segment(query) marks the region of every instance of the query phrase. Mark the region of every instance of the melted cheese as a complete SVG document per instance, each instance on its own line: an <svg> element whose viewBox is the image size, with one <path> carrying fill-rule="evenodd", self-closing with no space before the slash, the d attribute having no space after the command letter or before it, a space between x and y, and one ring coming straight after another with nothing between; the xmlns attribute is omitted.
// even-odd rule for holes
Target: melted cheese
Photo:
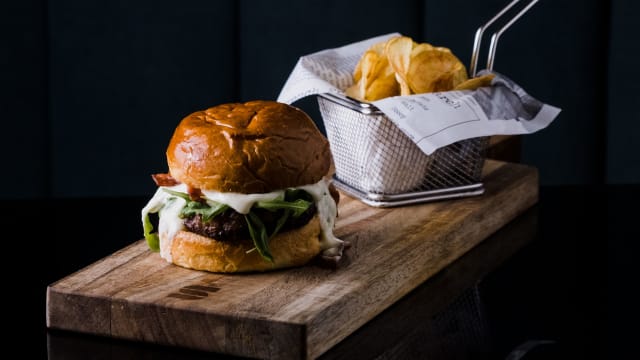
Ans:
<svg viewBox="0 0 640 360"><path fill-rule="evenodd" d="M176 186L166 187L159 187L152 198L142 210L142 215L143 223L145 217L150 213L158 213L159 217L158 231L160 243L160 256L170 262L172 261L171 248L175 234L184 228L183 221L179 216L180 211L186 204L185 200L170 194L163 190L166 188L174 191L187 193L187 185L181 184Z"/></svg>
<svg viewBox="0 0 640 360"><path fill-rule="evenodd" d="M158 229L160 244L160 255L170 263L172 259L171 248L175 234L184 228L183 221L179 216L181 209L186 205L186 201L163 190L164 188L183 193L187 193L187 188L184 183L176 186L166 187L159 187L155 194L142 211L143 220L149 213L158 213L159 217ZM317 209L321 227L321 236L320 243L323 257L340 258L344 242L333 235L333 229L337 212L337 207L328 189L329 181L322 178L318 183L297 187L312 195ZM208 203L213 202L226 204L241 214L247 214L255 203L259 201L268 201L284 198L284 190L258 194L225 193L207 190L202 190L203 196Z"/></svg>
<svg viewBox="0 0 640 360"><path fill-rule="evenodd" d="M335 225L335 221L337 214L337 206L328 189L328 181L324 179L315 184L298 187L312 195L315 201L319 216L322 233L322 236L320 244L324 257L341 257L344 242L333 235L333 229Z"/></svg>
<svg viewBox="0 0 640 360"><path fill-rule="evenodd" d="M248 214L252 206L259 201L271 201L279 198L284 199L284 190L276 191L268 193L250 194L234 193L230 192L226 193L208 190L200 190L207 201L213 201L219 203L225 204L229 206L239 213L244 214Z"/></svg>

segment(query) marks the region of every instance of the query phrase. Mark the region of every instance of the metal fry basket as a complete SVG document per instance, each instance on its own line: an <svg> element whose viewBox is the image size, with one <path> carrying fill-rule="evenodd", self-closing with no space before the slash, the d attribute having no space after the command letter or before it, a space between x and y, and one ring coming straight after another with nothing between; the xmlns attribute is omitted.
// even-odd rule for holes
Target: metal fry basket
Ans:
<svg viewBox="0 0 640 360"><path fill-rule="evenodd" d="M482 194L484 190L481 177L488 137L469 138L441 148L430 155L423 153L417 145L372 104L358 101L338 94L324 93L317 96L319 108L323 119L335 166L334 184L344 192L371 206L388 207L478 195ZM483 31L520 0L514 0L476 32L470 70L470 75L475 76L478 53ZM492 36L487 65L487 69L491 71L499 36L532 6L539 0L533 0Z"/></svg>
<svg viewBox="0 0 640 360"><path fill-rule="evenodd" d="M323 94L318 96L318 102L330 144L336 171L334 178L335 185L345 192L372 206L394 206L414 203L482 194L484 190L480 180L484 157L484 151L487 142L486 138L476 138L461 141L437 150L431 155L424 154L417 145L391 122L385 115L375 108L332 94Z"/></svg>

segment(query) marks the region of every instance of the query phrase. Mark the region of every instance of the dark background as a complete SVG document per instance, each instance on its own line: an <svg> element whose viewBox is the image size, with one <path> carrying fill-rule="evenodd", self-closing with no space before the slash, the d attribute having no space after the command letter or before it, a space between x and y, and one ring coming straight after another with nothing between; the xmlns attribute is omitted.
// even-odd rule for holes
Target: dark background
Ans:
<svg viewBox="0 0 640 360"><path fill-rule="evenodd" d="M420 41L448 47L468 65L475 29L509 2L505 0L339 1L203 1L134 1L30 0L1 2L0 15L0 118L3 124L1 147L3 157L0 198L78 197L151 195L155 188L149 174L166 171L164 152L175 125L189 113L225 102L276 98L299 56L392 32L399 32ZM640 13L640 3L629 0L542 0L501 38L494 69L512 78L537 99L563 109L561 114L547 129L523 137L522 162L539 167L542 185L640 183L640 150L633 144L640 142L639 80L637 74L640 45L634 23ZM314 98L295 103L321 123Z"/></svg>

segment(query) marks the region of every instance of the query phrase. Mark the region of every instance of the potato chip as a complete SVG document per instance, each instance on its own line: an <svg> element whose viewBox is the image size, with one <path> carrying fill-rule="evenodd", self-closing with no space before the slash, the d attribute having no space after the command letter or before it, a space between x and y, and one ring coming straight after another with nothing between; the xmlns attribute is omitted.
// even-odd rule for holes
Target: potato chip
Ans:
<svg viewBox="0 0 640 360"><path fill-rule="evenodd" d="M421 44L416 44L413 48L411 52L411 56L413 57L422 52L427 51L433 50L434 48L433 46L427 43L419 43Z"/></svg>
<svg viewBox="0 0 640 360"><path fill-rule="evenodd" d="M360 84L360 93L364 94L364 98L366 98L366 89L371 81L372 82L375 76L376 71L377 63L380 59L380 55L373 51L368 50L365 54L363 58L362 70L362 74Z"/></svg>
<svg viewBox="0 0 640 360"><path fill-rule="evenodd" d="M457 85L453 90L475 90L480 87L490 86L492 81L495 76L494 74L486 74L479 77L472 78L465 81Z"/></svg>
<svg viewBox="0 0 640 360"><path fill-rule="evenodd" d="M345 90L345 95L348 97L359 100L363 100L364 94L361 94L359 88L360 90L358 83L356 83L351 86Z"/></svg>
<svg viewBox="0 0 640 360"><path fill-rule="evenodd" d="M400 86L400 95L411 95L407 80L407 74L409 67L411 53L415 42L410 37L401 36L399 37L395 37L388 40L385 47L385 52L391 66L395 72L395 78Z"/></svg>
<svg viewBox="0 0 640 360"><path fill-rule="evenodd" d="M381 56L384 54L384 48L386 43L384 42L380 42L382 43L377 43L371 46L367 51L372 51ZM362 61L363 63L362 56L359 62L358 62L354 71L353 77L355 82L357 82L360 80L362 72Z"/></svg>
<svg viewBox="0 0 640 360"><path fill-rule="evenodd" d="M353 75L354 82L356 83L361 79L362 71L362 57L361 59L357 64L354 70Z"/></svg>
<svg viewBox="0 0 640 360"><path fill-rule="evenodd" d="M388 97L400 95L400 86L396 80L394 71L377 77L368 87L366 91L365 98L366 101L373 101L381 99Z"/></svg>
<svg viewBox="0 0 640 360"><path fill-rule="evenodd" d="M452 54L451 50L449 48L443 47L432 47L433 50L444 52Z"/></svg>
<svg viewBox="0 0 640 360"><path fill-rule="evenodd" d="M354 72L354 80L356 72L360 75L354 84L346 90L346 95L359 100L365 100L366 88L371 78L371 74L375 68L375 64L380 57L375 51L367 50L363 55L359 61Z"/></svg>
<svg viewBox="0 0 640 360"><path fill-rule="evenodd" d="M399 95L399 87L395 79L395 73L390 65L387 57L381 52L376 59L370 75L367 79L367 84L366 84L364 100L368 101L372 101L391 96Z"/></svg>
<svg viewBox="0 0 640 360"><path fill-rule="evenodd" d="M377 63L380 68L371 82L367 87L365 94L365 101L373 101L383 99L387 97L400 95L400 86L396 80L396 74L391 67L386 57L383 57L381 61Z"/></svg>
<svg viewBox="0 0 640 360"><path fill-rule="evenodd" d="M354 79L356 83L346 90L347 96L363 101L374 101L385 97L394 96L399 94L399 87L395 80L395 74L389 63L388 59L384 51L386 43L382 42L373 45L363 54L354 71Z"/></svg>
<svg viewBox="0 0 640 360"><path fill-rule="evenodd" d="M431 48L433 49L412 53L409 69L407 76L408 83L413 93L423 93L441 91L447 91L452 89L459 84L467 80L467 75L465 66L447 49L439 48Z"/></svg>
<svg viewBox="0 0 640 360"><path fill-rule="evenodd" d="M385 53L385 49L387 42L379 42L381 43L377 43L370 46L369 51L373 51L377 53L378 55L382 55Z"/></svg>
<svg viewBox="0 0 640 360"><path fill-rule="evenodd" d="M460 61L447 47L435 47L427 43L416 43L410 37L402 36L396 36L385 41L371 45L359 60L353 73L354 84L346 90L347 96L363 101L373 101L392 96L441 91L473 89L490 84L492 77L485 76L468 80L465 66Z"/></svg>

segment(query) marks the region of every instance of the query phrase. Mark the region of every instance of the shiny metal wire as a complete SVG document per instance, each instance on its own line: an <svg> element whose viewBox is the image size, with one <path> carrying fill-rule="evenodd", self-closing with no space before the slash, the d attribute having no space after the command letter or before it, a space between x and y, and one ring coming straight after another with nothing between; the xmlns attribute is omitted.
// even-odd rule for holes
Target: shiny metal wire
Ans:
<svg viewBox="0 0 640 360"><path fill-rule="evenodd" d="M387 207L483 194L484 190L481 180L485 151L488 144L488 137L466 139L439 149L431 155L426 155L380 111L372 105L339 95L327 93L318 95L318 102L329 140L336 170L333 182L345 192L372 206ZM470 76L475 78L482 37L485 31L521 0L513 0L486 23L477 29L474 40L470 69ZM501 35L540 0L532 0L492 35L487 62L487 69L491 71L494 63L498 41Z"/></svg>
<svg viewBox="0 0 640 360"><path fill-rule="evenodd" d="M330 144L335 167L335 183L339 188L373 206L392 206L480 194L484 191L480 182L485 150L487 143L487 137L464 140L439 149L431 155L427 155L383 114L368 107L363 107L353 100L330 94L323 94L318 97L318 103Z"/></svg>
<svg viewBox="0 0 640 360"><path fill-rule="evenodd" d="M496 21L509 11L513 7L521 0L513 0L486 23L478 28L475 34L471 59L470 64L469 73L471 77L475 77L477 72L477 66L482 39L485 30L491 26ZM492 71L495 59L498 41L500 37L504 32L527 12L527 11L540 0L532 0L521 10L514 16L502 27L497 31L492 34L487 59L487 70Z"/></svg>

